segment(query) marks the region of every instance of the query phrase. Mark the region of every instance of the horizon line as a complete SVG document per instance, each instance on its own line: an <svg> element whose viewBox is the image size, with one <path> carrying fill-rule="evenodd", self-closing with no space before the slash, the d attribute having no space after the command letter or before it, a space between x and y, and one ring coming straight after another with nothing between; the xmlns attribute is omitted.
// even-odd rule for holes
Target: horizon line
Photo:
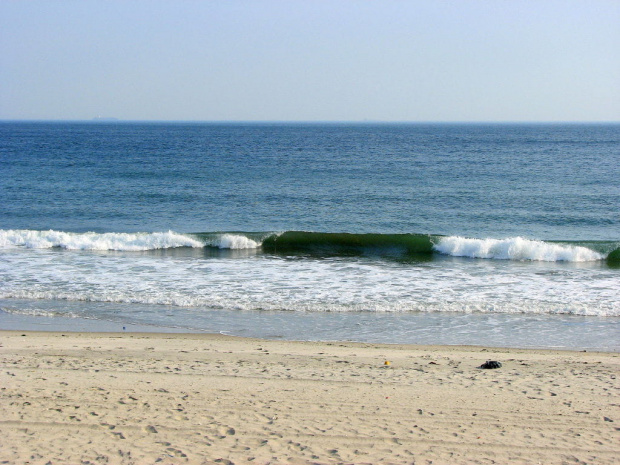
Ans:
<svg viewBox="0 0 620 465"><path fill-rule="evenodd" d="M46 119L42 118L30 119L22 119L0 118L0 122L19 122L96 123L107 123L111 124L118 123L193 123L226 124L619 124L620 120L375 120L371 119L353 120L271 120L224 120L197 120L138 119L123 119L112 117L95 117L90 119Z"/></svg>

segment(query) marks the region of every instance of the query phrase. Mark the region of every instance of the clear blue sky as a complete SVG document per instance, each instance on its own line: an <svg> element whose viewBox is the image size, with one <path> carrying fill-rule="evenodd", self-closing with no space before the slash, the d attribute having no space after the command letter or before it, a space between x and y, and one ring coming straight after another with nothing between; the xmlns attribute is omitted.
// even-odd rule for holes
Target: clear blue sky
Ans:
<svg viewBox="0 0 620 465"><path fill-rule="evenodd" d="M315 120L448 121L620 121L620 0L246 0L0 0L0 119L90 119L99 115L128 120Z"/></svg>

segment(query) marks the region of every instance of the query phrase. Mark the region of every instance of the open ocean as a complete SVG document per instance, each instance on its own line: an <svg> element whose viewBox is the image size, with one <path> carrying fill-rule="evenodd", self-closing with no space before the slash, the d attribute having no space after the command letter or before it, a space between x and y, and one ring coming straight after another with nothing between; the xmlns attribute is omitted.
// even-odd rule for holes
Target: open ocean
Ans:
<svg viewBox="0 0 620 465"><path fill-rule="evenodd" d="M214 332L243 336L305 340L345 340L394 343L455 344L620 351L620 124L286 124L1 122L0 133L0 329L127 330Z"/></svg>

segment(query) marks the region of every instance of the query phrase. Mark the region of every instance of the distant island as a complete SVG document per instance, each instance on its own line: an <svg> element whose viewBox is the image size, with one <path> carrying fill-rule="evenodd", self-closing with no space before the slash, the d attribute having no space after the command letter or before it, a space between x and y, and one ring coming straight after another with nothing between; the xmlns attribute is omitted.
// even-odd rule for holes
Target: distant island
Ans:
<svg viewBox="0 0 620 465"><path fill-rule="evenodd" d="M119 119L115 117L106 117L98 116L94 118L93 117L93 121L102 122L110 122L119 121Z"/></svg>

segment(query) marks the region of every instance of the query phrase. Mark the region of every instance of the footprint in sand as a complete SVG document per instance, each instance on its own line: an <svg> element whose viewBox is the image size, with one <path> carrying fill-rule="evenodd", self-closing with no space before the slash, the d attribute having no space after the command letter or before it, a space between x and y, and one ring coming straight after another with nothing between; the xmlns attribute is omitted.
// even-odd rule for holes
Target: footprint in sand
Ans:
<svg viewBox="0 0 620 465"><path fill-rule="evenodd" d="M236 434L236 432L234 428L230 427L219 427L217 431L219 436L220 436L220 439L224 439L227 436L231 436Z"/></svg>
<svg viewBox="0 0 620 465"><path fill-rule="evenodd" d="M182 450L171 447L170 447L166 449L166 450L170 456L180 457L184 458L188 456L182 451Z"/></svg>

